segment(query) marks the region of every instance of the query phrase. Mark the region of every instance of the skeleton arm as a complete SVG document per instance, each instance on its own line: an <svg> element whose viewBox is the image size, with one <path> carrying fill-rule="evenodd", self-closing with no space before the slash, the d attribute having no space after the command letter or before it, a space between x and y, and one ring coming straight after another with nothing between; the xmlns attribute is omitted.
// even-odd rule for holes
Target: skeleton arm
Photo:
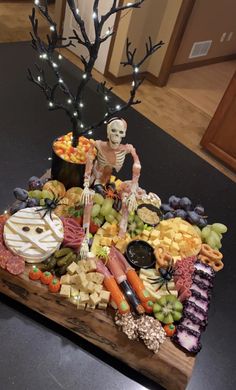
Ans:
<svg viewBox="0 0 236 390"><path fill-rule="evenodd" d="M86 205L87 203L88 205L90 194L90 190L89 188L91 176L92 171L94 162L94 157L93 153L94 145L91 145L89 150L88 151L85 168L84 180L83 187L84 187L83 192L81 198L81 203ZM96 143L95 141L95 145L96 147Z"/></svg>
<svg viewBox="0 0 236 390"><path fill-rule="evenodd" d="M135 210L137 207L136 197L136 193L138 186L139 179L140 175L141 167L140 161L135 148L131 145L127 145L128 153L131 153L132 156L134 161L132 171L132 178L131 185L130 194L127 199L127 203L128 209L130 212Z"/></svg>

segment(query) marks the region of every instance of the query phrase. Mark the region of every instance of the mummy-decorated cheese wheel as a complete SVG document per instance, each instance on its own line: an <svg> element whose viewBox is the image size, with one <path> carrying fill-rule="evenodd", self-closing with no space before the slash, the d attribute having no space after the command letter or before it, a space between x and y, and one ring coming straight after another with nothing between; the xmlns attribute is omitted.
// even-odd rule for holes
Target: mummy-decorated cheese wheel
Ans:
<svg viewBox="0 0 236 390"><path fill-rule="evenodd" d="M10 217L4 225L4 240L7 247L14 253L21 256L29 263L39 263L51 256L60 246L63 240L64 235L63 232L63 224L59 217L52 213L50 218L49 212L44 216L46 210L40 211L39 207L33 207L31 208L27 208L19 211Z"/></svg>

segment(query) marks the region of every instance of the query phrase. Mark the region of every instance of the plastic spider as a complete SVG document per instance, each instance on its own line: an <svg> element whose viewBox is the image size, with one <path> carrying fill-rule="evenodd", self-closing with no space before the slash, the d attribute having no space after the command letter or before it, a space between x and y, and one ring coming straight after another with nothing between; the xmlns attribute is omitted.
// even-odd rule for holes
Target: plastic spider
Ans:
<svg viewBox="0 0 236 390"><path fill-rule="evenodd" d="M53 211L59 206L63 204L59 202L63 199L55 195L55 193L52 194L54 195L53 199L47 198L44 199L45 204L46 205L36 211L41 211L45 210L45 212L42 217L43 218L45 217L48 212L52 220L52 211Z"/></svg>
<svg viewBox="0 0 236 390"><path fill-rule="evenodd" d="M172 279L174 275L175 271L174 267L173 266L174 262L172 258L167 268L161 267L158 270L160 274L161 275L156 278L147 278L152 281L151 284L155 284L159 283L160 285L156 291L157 291L163 287L165 285L166 289L170 295L171 293L169 289L168 284Z"/></svg>
<svg viewBox="0 0 236 390"><path fill-rule="evenodd" d="M113 207L118 213L120 211L122 206L122 202L121 199L116 190L115 185L114 183L109 183L104 186L100 185L95 185L94 188L95 192L97 192L101 194L104 198L109 198L114 200Z"/></svg>

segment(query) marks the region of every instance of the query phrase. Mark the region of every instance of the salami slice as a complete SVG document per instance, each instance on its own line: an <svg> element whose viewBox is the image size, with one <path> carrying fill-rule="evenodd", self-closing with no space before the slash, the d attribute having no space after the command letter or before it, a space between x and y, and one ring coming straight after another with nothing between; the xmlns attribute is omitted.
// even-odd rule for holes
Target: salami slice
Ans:
<svg viewBox="0 0 236 390"><path fill-rule="evenodd" d="M6 269L6 266L8 261L11 256L12 258L12 254L8 251L4 249L1 249L0 252L0 266L2 269Z"/></svg>
<svg viewBox="0 0 236 390"><path fill-rule="evenodd" d="M17 256L11 256L8 260L6 266L7 271L14 275L18 275L24 272L25 268L25 263L23 259L21 257Z"/></svg>

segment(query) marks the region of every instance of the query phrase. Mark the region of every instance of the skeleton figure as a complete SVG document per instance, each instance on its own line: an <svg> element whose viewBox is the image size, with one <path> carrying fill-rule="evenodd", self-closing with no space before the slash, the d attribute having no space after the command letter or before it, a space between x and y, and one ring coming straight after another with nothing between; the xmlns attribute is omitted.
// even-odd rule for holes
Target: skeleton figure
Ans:
<svg viewBox="0 0 236 390"><path fill-rule="evenodd" d="M126 230L126 224L125 220L128 216L128 212L135 210L137 206L136 199L136 192L138 188L138 179L139 181L141 167L139 159L135 149L131 144L121 144L123 138L126 136L127 124L125 120L121 118L112 118L107 125L107 141L103 141L99 140L95 141L95 146L97 150L97 155L95 161L92 156L92 153L88 153L84 178L84 190L82 196L82 201L85 205L89 202L89 198L91 195L91 190L88 188L92 185L104 185L109 182L113 169L117 172L119 172L124 163L126 155L130 153L132 156L134 161L132 169L132 179L130 183L128 191L125 192L122 201L122 214L124 218L120 225L123 226L122 231Z"/></svg>

